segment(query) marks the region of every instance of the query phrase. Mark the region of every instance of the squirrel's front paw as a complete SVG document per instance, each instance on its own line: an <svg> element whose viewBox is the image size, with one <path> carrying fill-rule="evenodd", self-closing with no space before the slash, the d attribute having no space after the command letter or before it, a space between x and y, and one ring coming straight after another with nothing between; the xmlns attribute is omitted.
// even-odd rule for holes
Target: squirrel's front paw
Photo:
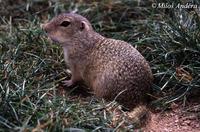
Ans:
<svg viewBox="0 0 200 132"><path fill-rule="evenodd" d="M64 80L66 81L61 81L63 82L65 86L69 87L73 85L73 81L71 80Z"/></svg>

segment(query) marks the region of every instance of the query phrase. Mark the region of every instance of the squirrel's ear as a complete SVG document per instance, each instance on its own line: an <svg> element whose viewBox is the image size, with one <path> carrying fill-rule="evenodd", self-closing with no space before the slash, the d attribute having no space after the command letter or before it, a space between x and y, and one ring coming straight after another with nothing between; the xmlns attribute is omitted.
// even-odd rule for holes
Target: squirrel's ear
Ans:
<svg viewBox="0 0 200 132"><path fill-rule="evenodd" d="M80 30L82 31L83 30L89 30L90 27L89 26L87 23L88 22L82 21L81 22Z"/></svg>

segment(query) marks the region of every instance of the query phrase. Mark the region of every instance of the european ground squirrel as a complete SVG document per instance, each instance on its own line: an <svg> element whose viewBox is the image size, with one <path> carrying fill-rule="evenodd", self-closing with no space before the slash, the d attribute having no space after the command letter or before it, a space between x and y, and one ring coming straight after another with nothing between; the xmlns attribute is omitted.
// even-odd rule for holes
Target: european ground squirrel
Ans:
<svg viewBox="0 0 200 132"><path fill-rule="evenodd" d="M54 41L60 43L64 51L64 58L67 64L69 65L72 75L71 79L64 82L68 86L69 86L79 81L83 80L94 92L97 97L103 98L110 101L115 99L118 103L123 105L125 107L131 109L137 106L146 102L147 97L147 93L150 92L153 76L149 65L143 56L132 46L126 42L119 40L112 39L101 36L100 34L94 31L89 21L84 17L80 15L73 13L62 13L51 20L47 23L42 25L42 27L46 32L48 36Z"/></svg>

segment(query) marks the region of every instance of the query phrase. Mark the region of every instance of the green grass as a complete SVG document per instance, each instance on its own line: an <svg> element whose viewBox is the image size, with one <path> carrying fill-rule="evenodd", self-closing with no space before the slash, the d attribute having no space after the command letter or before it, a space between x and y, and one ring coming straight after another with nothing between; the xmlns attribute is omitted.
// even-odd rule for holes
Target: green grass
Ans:
<svg viewBox="0 0 200 132"><path fill-rule="evenodd" d="M49 43L46 36L40 28L40 24L63 11L79 10L77 12L87 17L91 22L96 31L100 32L102 35L127 41L137 48L145 57L150 63L155 79L153 87L154 91L152 95L154 100L152 103L156 106L161 105L162 109L167 108L171 102L178 100L183 101L189 99L191 94L195 93L199 93L200 89L200 31L200 20L197 10L177 10L153 9L150 2L142 2L139 6L137 1L133 2L128 0L124 1L117 1L111 0L99 2L88 2L87 4L83 2L65 2L61 0L60 2L49 2L45 0L38 1L34 0L21 2L20 0L15 1L10 0L6 1L1 1L0 16L0 114L0 131L11 130L16 130L29 131L33 130L58 131L69 131L69 129L77 129L89 131L93 130L98 131L125 130L134 128L131 123L127 123L124 117L114 122L113 119L114 115L112 110L108 109L108 102L98 99L91 95L87 97L77 94L75 88L84 86L79 86L63 92L62 80L69 79L70 75L67 73L62 50L58 45ZM183 21L177 14L183 14ZM116 110L119 105L115 105L111 107Z"/></svg>

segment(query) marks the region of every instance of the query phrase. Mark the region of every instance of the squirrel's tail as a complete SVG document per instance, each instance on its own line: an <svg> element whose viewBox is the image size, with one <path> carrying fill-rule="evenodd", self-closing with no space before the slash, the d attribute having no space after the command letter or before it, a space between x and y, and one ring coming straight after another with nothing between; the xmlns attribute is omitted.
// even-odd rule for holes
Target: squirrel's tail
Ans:
<svg viewBox="0 0 200 132"><path fill-rule="evenodd" d="M146 105L139 105L132 110L133 111L128 112L128 117L131 121L133 125L134 123L135 128L139 128L143 127L147 124L150 119L150 112Z"/></svg>

